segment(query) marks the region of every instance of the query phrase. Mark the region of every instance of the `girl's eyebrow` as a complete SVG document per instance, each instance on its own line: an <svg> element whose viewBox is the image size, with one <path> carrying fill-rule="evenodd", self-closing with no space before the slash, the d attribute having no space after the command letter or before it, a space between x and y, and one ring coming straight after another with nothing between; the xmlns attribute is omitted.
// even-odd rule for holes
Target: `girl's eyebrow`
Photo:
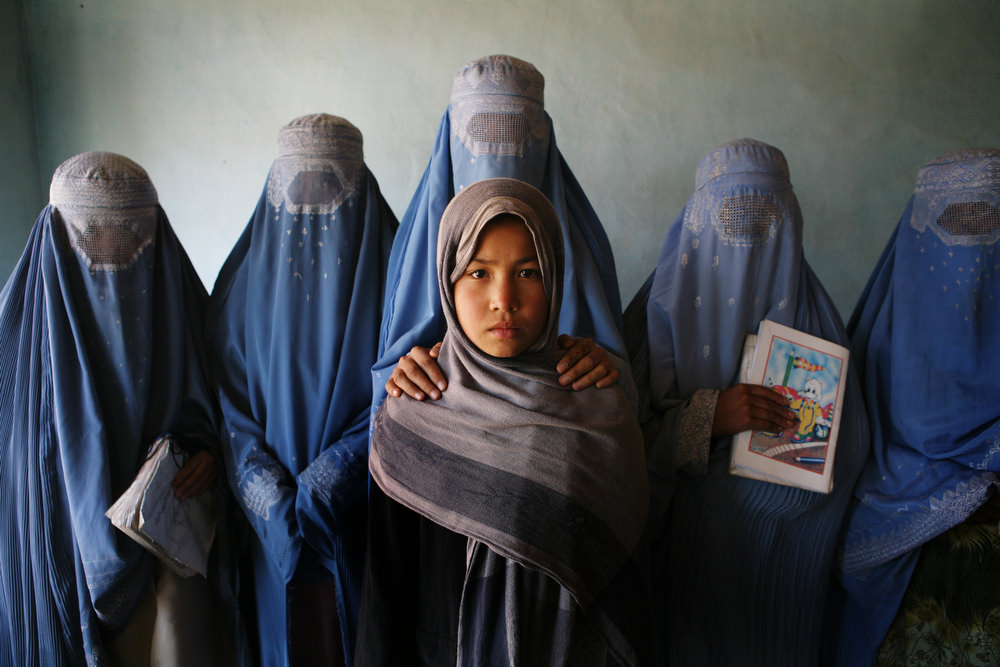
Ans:
<svg viewBox="0 0 1000 667"><path fill-rule="evenodd" d="M538 263L537 255L532 255L523 258L517 259L513 263L518 265L529 263ZM487 265L494 265L499 262L496 260L491 260L474 257L469 262L469 264L477 263Z"/></svg>

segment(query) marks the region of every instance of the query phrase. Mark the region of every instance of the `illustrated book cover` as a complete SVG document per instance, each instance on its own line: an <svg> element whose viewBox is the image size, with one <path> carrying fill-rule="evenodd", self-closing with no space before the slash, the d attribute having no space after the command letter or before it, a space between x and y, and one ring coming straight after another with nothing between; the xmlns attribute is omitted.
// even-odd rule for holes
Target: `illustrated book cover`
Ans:
<svg viewBox="0 0 1000 667"><path fill-rule="evenodd" d="M849 351L845 347L768 320L763 320L756 336L748 336L744 349L742 381L771 388L785 397L797 421L783 432L745 431L734 436L729 470L732 474L824 493L832 491L834 460L847 374Z"/></svg>

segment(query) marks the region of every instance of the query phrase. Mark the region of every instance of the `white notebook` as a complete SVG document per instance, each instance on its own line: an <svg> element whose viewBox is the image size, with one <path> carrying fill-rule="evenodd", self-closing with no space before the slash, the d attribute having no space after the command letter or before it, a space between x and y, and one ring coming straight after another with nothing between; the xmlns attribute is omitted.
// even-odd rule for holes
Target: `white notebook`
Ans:
<svg viewBox="0 0 1000 667"><path fill-rule="evenodd" d="M756 336L749 335L745 344L741 378L743 382L770 387L784 396L798 419L793 426L779 433L745 431L734 436L729 470L732 474L824 493L832 491L834 460L847 374L849 351L845 347L768 320L763 320Z"/></svg>

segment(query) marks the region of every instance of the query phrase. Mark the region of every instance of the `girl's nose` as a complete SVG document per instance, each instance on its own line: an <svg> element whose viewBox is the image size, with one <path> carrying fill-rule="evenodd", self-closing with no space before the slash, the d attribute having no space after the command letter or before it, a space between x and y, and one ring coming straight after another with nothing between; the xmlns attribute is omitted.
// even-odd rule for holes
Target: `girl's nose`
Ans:
<svg viewBox="0 0 1000 667"><path fill-rule="evenodd" d="M496 311L505 312L517 311L517 306L516 289L510 279L499 279L495 283L491 301L491 308Z"/></svg>

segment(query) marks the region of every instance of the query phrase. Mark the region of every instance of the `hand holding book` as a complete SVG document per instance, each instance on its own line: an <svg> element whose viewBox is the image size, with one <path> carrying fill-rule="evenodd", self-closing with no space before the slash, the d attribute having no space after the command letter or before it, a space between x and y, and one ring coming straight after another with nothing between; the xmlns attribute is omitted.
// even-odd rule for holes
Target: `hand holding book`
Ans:
<svg viewBox="0 0 1000 667"><path fill-rule="evenodd" d="M712 437L732 435L745 431L782 431L792 426L796 420L793 412L789 409L788 400L778 392L764 386L748 384L738 384L721 392L718 398L712 431Z"/></svg>
<svg viewBox="0 0 1000 667"><path fill-rule="evenodd" d="M210 452L202 450L191 456L175 476L171 483L174 488L174 494L178 501L197 497L209 490L215 480L217 467L215 458Z"/></svg>

